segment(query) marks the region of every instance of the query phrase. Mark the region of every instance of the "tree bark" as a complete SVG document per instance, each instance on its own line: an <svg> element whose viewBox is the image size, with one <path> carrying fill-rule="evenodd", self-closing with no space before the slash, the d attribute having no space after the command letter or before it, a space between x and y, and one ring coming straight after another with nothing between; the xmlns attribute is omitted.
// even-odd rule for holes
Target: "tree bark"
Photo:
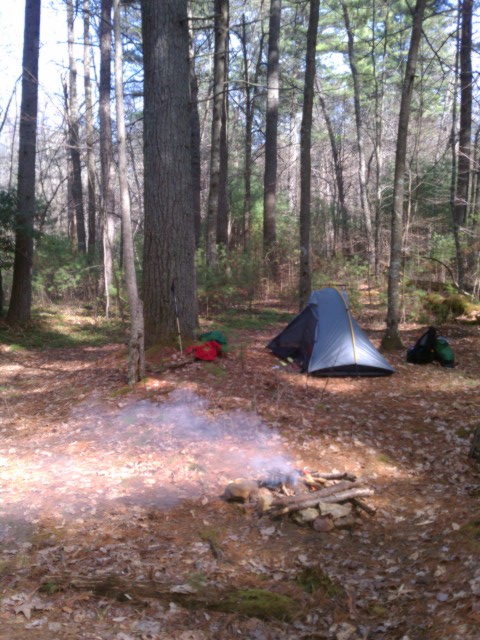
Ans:
<svg viewBox="0 0 480 640"><path fill-rule="evenodd" d="M395 163L393 191L393 206L391 224L391 249L388 282L388 306L386 331L382 340L382 347L387 350L402 349L402 343L398 333L399 317L399 289L402 253L404 188L409 119L410 119L410 108L420 41L422 33L423 18L426 4L426 0L417 0L413 16L412 31L400 106Z"/></svg>
<svg viewBox="0 0 480 640"><path fill-rule="evenodd" d="M195 68L195 54L193 44L193 32L191 20L191 3L190 1L188 6L189 16L189 37L190 51L189 55L190 65L190 90L191 94L190 111L191 141L191 161L192 183L193 210L195 237L195 247L199 249L201 238L201 158L200 121L198 105L198 81Z"/></svg>
<svg viewBox="0 0 480 640"><path fill-rule="evenodd" d="M270 9L268 48L267 83L267 106L265 140L264 198L263 240L264 244L264 256L272 274L277 275L277 257L274 252L277 238L276 229L276 202L277 180L277 141L280 81L279 76L279 61L280 51L279 47L281 16L281 0L271 0Z"/></svg>
<svg viewBox="0 0 480 640"><path fill-rule="evenodd" d="M86 254L86 237L84 213L80 149L78 103L77 90L77 68L74 50L74 19L73 0L67 0L67 20L68 42L69 68L68 95L67 106L69 141L69 148L72 164L72 204L74 209L77 246L79 253Z"/></svg>
<svg viewBox="0 0 480 640"><path fill-rule="evenodd" d="M338 216L341 229L342 246L343 252L350 256L351 253L350 219L345 194L345 185L343 171L343 165L340 150L336 138L331 119L326 106L320 83L317 83L317 93L320 105L327 129L333 161L337 191L338 205Z"/></svg>
<svg viewBox="0 0 480 640"><path fill-rule="evenodd" d="M197 323L196 286L194 256L195 249L192 204L192 189L190 171L185 169L190 167L190 96L189 41L187 11L187 0L165 0L160 4L155 0L142 0L142 28L144 48L144 144L145 220L143 270L144 274L145 344L173 343L178 335L172 288L173 283L177 294L179 317L182 337L187 340L193 339Z"/></svg>
<svg viewBox="0 0 480 640"><path fill-rule="evenodd" d="M99 99L100 105L100 153L102 188L102 241L103 275L100 285L100 292L105 295L106 305L106 315L109 316L110 292L113 276L113 246L115 229L114 218L115 201L114 192L114 183L115 179L113 157L112 129L111 116L111 66L112 44L112 0L102 0L101 5L100 40L100 95Z"/></svg>
<svg viewBox="0 0 480 640"><path fill-rule="evenodd" d="M367 258L370 265L374 266L374 245L372 232L371 211L368 195L367 184L367 171L364 146L363 127L363 120L361 106L361 94L358 71L354 47L354 36L347 5L345 0L341 0L341 3L347 35L348 49L348 56L352 77L354 96L354 105L356 129L358 158L358 170L360 199L366 238Z"/></svg>
<svg viewBox="0 0 480 640"><path fill-rule="evenodd" d="M118 160L119 167L118 171L119 179L122 226L124 269L130 314L130 330L128 376L128 384L134 384L142 379L145 375L144 331L143 306L138 294L136 274L133 237L131 220L130 199L128 185L128 176L123 86L123 53L121 37L120 6L120 0L113 0L114 18L115 52L115 85L117 128Z"/></svg>
<svg viewBox="0 0 480 640"><path fill-rule="evenodd" d="M229 161L228 138L229 94L228 90L229 68L229 8L227 5L227 38L226 45L223 92L220 144L220 160L219 193L217 224L217 245L222 245L224 249L228 248L229 242L229 200L228 193Z"/></svg>
<svg viewBox="0 0 480 640"><path fill-rule="evenodd" d="M245 103L245 127L244 150L244 197L242 230L243 246L244 252L247 252L249 247L251 219L251 187L252 165L253 129L256 98L258 94L258 80L260 73L261 62L263 53L264 37L263 29L260 39L257 59L253 76L253 87L250 72L250 58L248 48L248 43L247 28L245 14L242 14L242 21L241 42L243 61L243 72Z"/></svg>
<svg viewBox="0 0 480 640"><path fill-rule="evenodd" d="M86 139L87 173L88 221L88 255L89 263L93 264L96 252L96 190L95 181L96 175L95 166L94 143L93 109L92 102L91 73L91 53L90 30L90 19L89 0L84 0L83 5L84 33L84 80L85 102L85 129Z"/></svg>
<svg viewBox="0 0 480 640"><path fill-rule="evenodd" d="M306 66L305 73L303 109L300 139L300 152L301 156L300 177L300 267L299 290L299 301L300 311L307 303L312 289L310 254L311 250L310 241L311 217L311 139L312 119L316 65L315 57L319 15L319 0L310 0L310 12L307 36Z"/></svg>
<svg viewBox="0 0 480 640"><path fill-rule="evenodd" d="M371 49L370 53L373 71L374 93L374 134L373 138L374 144L373 152L375 160L375 173L374 226L374 267L375 277L379 275L381 251L382 209L382 196L383 190L381 181L384 163L383 135L385 84L385 63L387 56L388 31L387 27L390 8L385 4L386 16L384 22L385 27L381 59L381 70L379 75L377 68L377 4L374 0L372 8Z"/></svg>
<svg viewBox="0 0 480 640"><path fill-rule="evenodd" d="M466 224L468 202L471 156L472 108L472 87L473 83L472 66L472 22L473 0L461 0L460 77L460 117L457 180L454 210L453 223L456 250L458 281L460 290L465 290L465 261L460 237L461 227Z"/></svg>
<svg viewBox="0 0 480 640"><path fill-rule="evenodd" d="M206 249L207 265L214 267L217 261L217 227L219 200L220 184L221 150L222 117L225 95L225 73L228 37L228 12L229 4L228 0L215 0L215 34L213 100L213 110L211 136L210 171L210 184L208 201L206 239Z"/></svg>
<svg viewBox="0 0 480 640"><path fill-rule="evenodd" d="M35 169L38 101L38 73L41 0L25 0L25 21L24 25L22 91L19 142L18 179L17 185L18 197L18 206L16 222L15 251L12 288L7 320L8 324L25 324L31 320L32 286L33 236L36 204L35 195L35 184L36 174Z"/></svg>

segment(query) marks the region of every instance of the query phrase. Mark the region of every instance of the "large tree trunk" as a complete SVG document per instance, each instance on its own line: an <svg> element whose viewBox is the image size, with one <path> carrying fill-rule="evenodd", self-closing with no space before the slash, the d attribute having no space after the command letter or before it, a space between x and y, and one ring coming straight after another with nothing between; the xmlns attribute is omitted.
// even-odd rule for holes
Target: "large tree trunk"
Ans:
<svg viewBox="0 0 480 640"><path fill-rule="evenodd" d="M26 0L23 51L23 62L21 111L19 143L18 178L17 186L18 196L18 207L16 221L15 251L11 297L7 318L8 324L24 324L30 321L31 315L32 290L33 234L36 203L35 196L35 168L38 100L38 71L41 0Z"/></svg>
<svg viewBox="0 0 480 640"><path fill-rule="evenodd" d="M404 187L410 108L420 41L422 32L423 17L427 0L417 0L413 17L412 32L400 105L394 175L390 265L388 281L388 306L386 331L382 341L382 348L389 350L402 349L402 343L398 333L399 315L399 288L402 252Z"/></svg>
<svg viewBox="0 0 480 640"><path fill-rule="evenodd" d="M305 75L303 109L300 139L301 156L300 179L301 183L300 192L300 267L299 290L299 305L301 310L307 303L311 292L310 227L311 229L311 139L312 119L316 65L315 57L319 14L319 0L310 0L310 12L307 39L306 64Z"/></svg>
<svg viewBox="0 0 480 640"><path fill-rule="evenodd" d="M67 19L68 41L69 65L69 75L68 88L69 92L67 106L69 141L69 147L72 163L72 202L75 214L75 221L77 240L77 248L80 253L86 253L86 237L84 213L80 149L79 130L78 100L77 95L77 67L74 52L74 21L73 0L67 0Z"/></svg>
<svg viewBox="0 0 480 640"><path fill-rule="evenodd" d="M458 286L462 291L465 287L465 261L460 237L461 227L466 223L469 188L471 153L472 109L472 86L473 82L471 57L472 51L472 22L473 0L461 0L461 18L460 61L460 121L456 193L454 209L453 225L456 249Z"/></svg>
<svg viewBox="0 0 480 640"><path fill-rule="evenodd" d="M272 273L276 275L278 258L275 254L275 247L277 238L276 231L276 202L277 180L277 141L279 98L279 49L281 14L281 0L271 0L270 11L268 49L267 84L267 106L265 140L264 198L264 210L263 231L264 253L267 263L271 268Z"/></svg>
<svg viewBox="0 0 480 640"><path fill-rule="evenodd" d="M115 85L119 174L120 197L123 238L123 252L125 276L130 313L130 329L128 379L128 384L134 384L143 378L145 374L144 334L143 306L139 297L136 276L133 238L127 173L128 169L127 164L126 139L123 88L123 54L121 36L120 11L120 0L113 0L114 16L115 51Z"/></svg>
<svg viewBox="0 0 480 640"><path fill-rule="evenodd" d="M100 66L100 154L102 187L102 238L103 276L100 283L100 291L105 295L106 305L106 315L109 316L110 296L110 289L112 285L113 273L113 246L115 229L114 214L115 203L114 192L115 175L114 171L110 96L111 90L112 21L111 17L112 9L112 0L102 0L101 7L100 38L100 51L101 55Z"/></svg>
<svg viewBox="0 0 480 640"><path fill-rule="evenodd" d="M85 101L85 119L86 141L87 167L87 186L88 202L88 256L90 264L94 263L96 251L96 196L95 177L94 134L91 79L91 58L90 25L89 0L84 0L83 5L84 33L84 79Z"/></svg>
<svg viewBox="0 0 480 640"><path fill-rule="evenodd" d="M217 259L217 227L220 185L221 147L222 117L225 95L225 73L228 37L228 0L215 0L214 6L215 10L215 33L213 106L210 164L210 185L208 201L206 239L206 250L207 264L215 267Z"/></svg>
<svg viewBox="0 0 480 640"><path fill-rule="evenodd" d="M363 126L363 121L361 103L361 94L359 76L354 47L354 36L347 5L345 0L341 0L341 3L347 35L349 61L352 77L354 97L354 105L356 129L358 158L358 174L361 206L365 230L367 253L367 258L370 265L374 266L374 244L372 232L371 211L368 195L367 184L367 170L364 145Z"/></svg>
<svg viewBox="0 0 480 640"><path fill-rule="evenodd" d="M187 11L187 0L165 0L161 4L154 0L142 0L142 25L144 56L144 159L145 186L144 279L145 340L147 345L162 342L173 343L177 330L172 287L174 283L178 299L179 318L182 336L188 340L193 338L197 323L196 286L194 258L195 248L190 171L184 169L190 166L190 132L189 47Z"/></svg>

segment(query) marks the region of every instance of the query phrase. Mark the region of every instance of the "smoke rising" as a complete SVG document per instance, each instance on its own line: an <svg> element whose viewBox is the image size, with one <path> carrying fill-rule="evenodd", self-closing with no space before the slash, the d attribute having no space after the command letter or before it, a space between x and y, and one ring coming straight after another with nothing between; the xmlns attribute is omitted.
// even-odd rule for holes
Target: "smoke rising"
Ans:
<svg viewBox="0 0 480 640"><path fill-rule="evenodd" d="M259 477L273 469L289 473L293 468L292 460L283 452L281 437L265 425L256 414L239 410L215 415L204 400L190 391L176 390L162 403L143 400L132 403L125 401L115 407L106 406L94 398L76 407L68 421L45 436L32 436L0 452L0 487L3 498L0 514L0 524L16 519L29 523L44 517L83 519L95 516L103 509L113 509L120 505L165 508L173 506L183 500L219 495L228 481L240 476Z"/></svg>

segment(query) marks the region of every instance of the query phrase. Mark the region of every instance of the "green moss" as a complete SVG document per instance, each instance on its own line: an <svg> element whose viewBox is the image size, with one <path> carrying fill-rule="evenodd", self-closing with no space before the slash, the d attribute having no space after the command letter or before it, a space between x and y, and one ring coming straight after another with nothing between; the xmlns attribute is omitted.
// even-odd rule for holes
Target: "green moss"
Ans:
<svg viewBox="0 0 480 640"><path fill-rule="evenodd" d="M334 581L323 571L317 567L307 567L296 578L297 584L306 592L311 594L320 590L326 595L332 598L338 597L344 595L344 590L339 584Z"/></svg>
<svg viewBox="0 0 480 640"><path fill-rule="evenodd" d="M437 293L429 293L425 299L425 308L434 315L437 322L444 322L452 318L456 318L460 316L467 316L475 312L477 308L468 297L456 293L447 296L443 296Z"/></svg>
<svg viewBox="0 0 480 640"><path fill-rule="evenodd" d="M470 306L469 300L464 296L458 294L454 294L449 296L444 300L443 304L453 316L465 315L469 312Z"/></svg>
<svg viewBox="0 0 480 640"><path fill-rule="evenodd" d="M382 618L388 615L388 609L378 604L372 604L369 608L370 613L376 616Z"/></svg>
<svg viewBox="0 0 480 640"><path fill-rule="evenodd" d="M219 532L212 527L206 527L198 531L199 538L204 541L209 542L214 541L212 542L218 543L219 539Z"/></svg>
<svg viewBox="0 0 480 640"><path fill-rule="evenodd" d="M114 398L121 397L125 396L132 392L132 387L128 386L124 386L117 389L110 393L110 397Z"/></svg>
<svg viewBox="0 0 480 640"><path fill-rule="evenodd" d="M292 621L295 603L291 598L263 589L251 588L237 590L219 602L209 607L213 610L228 613L235 613L264 620L276 619L288 622Z"/></svg>

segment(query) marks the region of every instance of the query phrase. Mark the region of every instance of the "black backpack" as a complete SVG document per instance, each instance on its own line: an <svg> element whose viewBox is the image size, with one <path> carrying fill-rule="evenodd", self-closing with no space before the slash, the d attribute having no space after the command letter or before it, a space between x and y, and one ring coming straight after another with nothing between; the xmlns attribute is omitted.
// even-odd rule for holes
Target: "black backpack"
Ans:
<svg viewBox="0 0 480 640"><path fill-rule="evenodd" d="M415 364L427 364L437 360L444 367L452 368L455 366L454 361L454 354L447 339L438 335L438 330L434 327L430 327L417 341L414 346L407 351L407 362Z"/></svg>
<svg viewBox="0 0 480 640"><path fill-rule="evenodd" d="M430 327L417 341L414 346L407 350L407 362L415 364L427 364L433 362L435 358L435 342L437 338L437 331L435 327Z"/></svg>

